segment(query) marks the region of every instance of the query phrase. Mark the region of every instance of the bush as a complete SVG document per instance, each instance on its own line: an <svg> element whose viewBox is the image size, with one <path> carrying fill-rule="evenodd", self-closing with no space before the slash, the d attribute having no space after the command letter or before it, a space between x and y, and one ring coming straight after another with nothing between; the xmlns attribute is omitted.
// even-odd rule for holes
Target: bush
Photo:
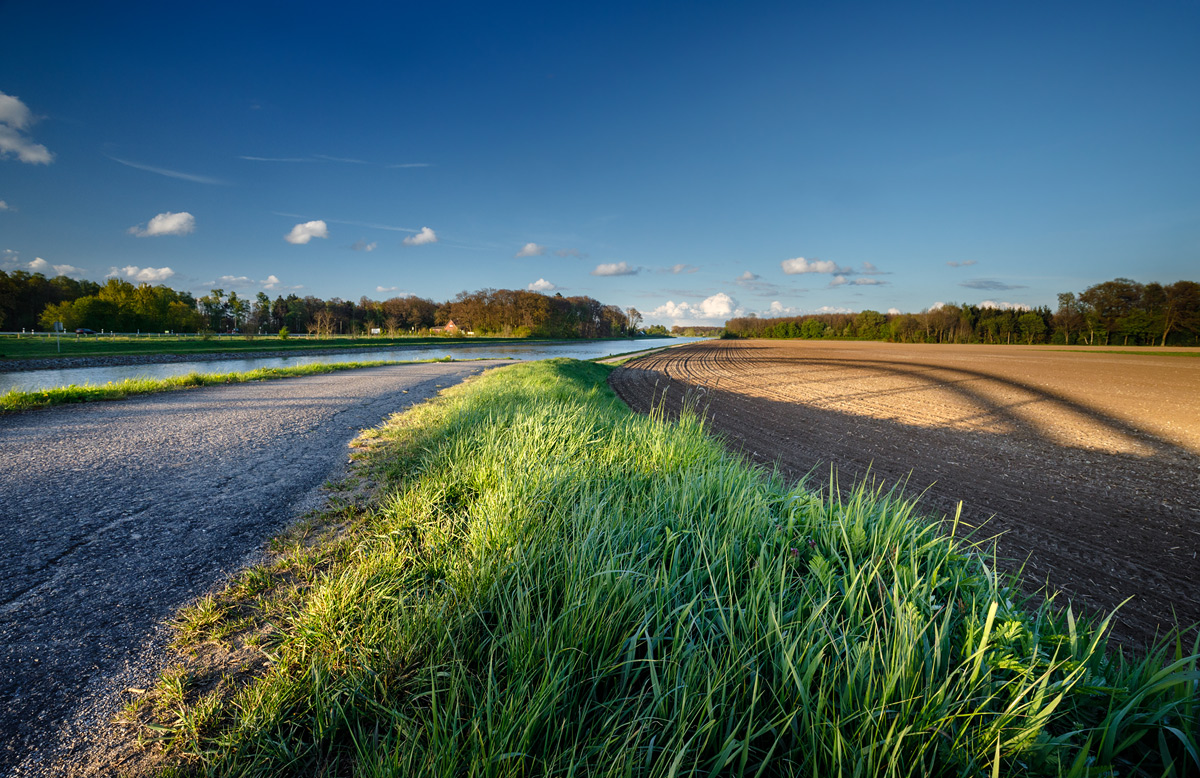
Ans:
<svg viewBox="0 0 1200 778"><path fill-rule="evenodd" d="M290 337L290 332L287 327L282 327L279 331L278 336L281 340L286 340Z"/></svg>

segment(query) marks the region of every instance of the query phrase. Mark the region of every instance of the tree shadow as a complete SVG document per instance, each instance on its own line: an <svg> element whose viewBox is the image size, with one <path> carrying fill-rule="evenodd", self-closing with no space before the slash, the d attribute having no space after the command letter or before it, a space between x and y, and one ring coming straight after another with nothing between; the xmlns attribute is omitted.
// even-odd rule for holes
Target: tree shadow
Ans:
<svg viewBox="0 0 1200 778"><path fill-rule="evenodd" d="M747 352L732 363L727 345L700 344L635 362L614 373L610 383L633 409L646 413L655 406L674 416L689 403L703 411L710 429L722 437L729 448L793 480L824 490L866 482L899 486L918 500L919 510L936 517L953 516L962 500L965 531L979 537L998 536L997 547L1007 570L1020 572L1029 592L1048 584L1088 610L1108 612L1133 596L1116 620L1115 637L1130 644L1145 644L1169 625L1200 622L1200 457L1126 421L1046 389L979 370L926 363L898 364L879 359L860 360L807 356L793 360L753 355L755 345L739 344ZM984 425L931 426L743 392L727 378L731 372L819 371L827 367L902 378L913 386L894 389L895 396L933 386L979 408ZM1135 453L1069 445L1019 411L1028 402L1045 403L1053 412L1074 415L1129 443ZM998 383L1023 398L1018 406L997 399L991 389ZM866 396L881 400L879 393L850 389L847 403Z"/></svg>

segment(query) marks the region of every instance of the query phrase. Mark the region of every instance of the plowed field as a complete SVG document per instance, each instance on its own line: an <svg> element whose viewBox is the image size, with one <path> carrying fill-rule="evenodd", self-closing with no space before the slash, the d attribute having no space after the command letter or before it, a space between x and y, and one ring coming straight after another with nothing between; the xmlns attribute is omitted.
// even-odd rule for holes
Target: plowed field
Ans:
<svg viewBox="0 0 1200 778"><path fill-rule="evenodd" d="M697 403L731 448L796 480L808 475L810 486L827 488L832 467L842 488L865 478L886 486L902 483L907 494L921 495L920 510L933 517L952 516L961 500L963 520L977 540L996 536L1002 567L1021 571L1028 591L1061 590L1078 611L1107 612L1133 597L1119 612L1114 634L1122 643L1145 643L1167 624L1200 622L1200 358L1067 351L1045 347L1001 347L806 341L707 341L640 358L613 373L610 384L632 408L644 412L660 401L673 413L686 401Z"/></svg>

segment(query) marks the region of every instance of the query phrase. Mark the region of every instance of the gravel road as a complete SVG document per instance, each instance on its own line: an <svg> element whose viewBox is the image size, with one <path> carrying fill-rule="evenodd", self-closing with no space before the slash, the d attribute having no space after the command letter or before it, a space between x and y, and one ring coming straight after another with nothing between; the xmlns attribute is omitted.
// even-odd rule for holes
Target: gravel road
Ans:
<svg viewBox="0 0 1200 778"><path fill-rule="evenodd" d="M345 468L348 443L363 429L468 377L504 361L391 366L285 380L192 389L114 402L67 406L0 416L0 775L51 775L50 756L77 749L80 735L115 710L118 694L128 686L150 683L154 666L146 649L162 639L161 623L179 606L202 594L259 554L265 541L320 500L320 486Z"/></svg>

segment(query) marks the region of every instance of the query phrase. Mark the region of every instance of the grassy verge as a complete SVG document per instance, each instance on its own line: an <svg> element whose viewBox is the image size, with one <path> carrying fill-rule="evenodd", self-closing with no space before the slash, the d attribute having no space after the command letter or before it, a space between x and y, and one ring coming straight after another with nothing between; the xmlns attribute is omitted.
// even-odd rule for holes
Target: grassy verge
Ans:
<svg viewBox="0 0 1200 778"><path fill-rule="evenodd" d="M0 413L37 409L65 404L124 399L130 396L176 390L200 386L250 382L336 372L345 370L403 364L416 364L422 361L366 361L306 365L282 368L261 368L250 371L225 373L193 373L162 379L131 379L99 385L73 385L42 390L27 391L13 390L0 396ZM438 360L423 360L423 362L440 361L453 361L449 356Z"/></svg>
<svg viewBox="0 0 1200 778"><path fill-rule="evenodd" d="M565 339L557 340L484 336L382 337L357 337L341 336L279 339L273 336L222 336L210 338L148 335L143 337L113 336L63 336L60 351L53 335L0 336L0 365L3 359L27 359L69 357L94 357L167 354L178 355L224 353L291 352L303 353L318 350L344 349L348 352L405 348L448 347L458 345L487 345L553 343L571 342ZM606 338L605 340L623 340L627 338Z"/></svg>
<svg viewBox="0 0 1200 778"><path fill-rule="evenodd" d="M610 393L605 365L557 360L495 370L395 419L362 439L370 448L328 511L279 540L273 563L247 571L222 592L180 613L177 625L180 664L126 710L125 719L167 759L155 767L164 774L413 776L940 775L1102 775L1199 769L1198 649L1168 642L1140 660L1105 651L1105 624L1084 624L1045 606L1030 608L980 553L961 547L892 494L859 491L840 502L787 484L723 451L694 416L676 422L633 415ZM372 498L351 495L366 479L378 486Z"/></svg>

